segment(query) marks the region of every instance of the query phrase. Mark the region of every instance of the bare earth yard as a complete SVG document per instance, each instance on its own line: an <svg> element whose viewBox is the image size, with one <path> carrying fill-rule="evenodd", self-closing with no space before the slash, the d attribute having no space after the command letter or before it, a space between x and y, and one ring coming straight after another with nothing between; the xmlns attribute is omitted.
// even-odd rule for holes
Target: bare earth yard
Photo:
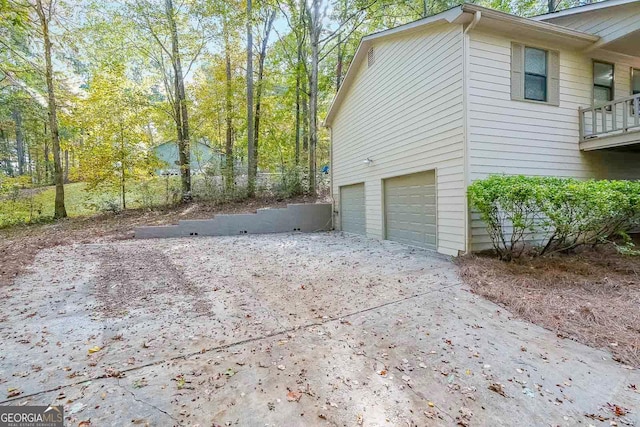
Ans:
<svg viewBox="0 0 640 427"><path fill-rule="evenodd" d="M640 425L640 373L613 360L611 354L562 338L555 333L513 318L508 311L478 296L459 282L456 265L441 256L395 244L333 233L324 233L74 244L44 249L12 285L1 287L0 352L0 382L3 388L2 404L65 404L70 426L90 419L91 425L289 426L312 425L354 426L496 425Z"/></svg>

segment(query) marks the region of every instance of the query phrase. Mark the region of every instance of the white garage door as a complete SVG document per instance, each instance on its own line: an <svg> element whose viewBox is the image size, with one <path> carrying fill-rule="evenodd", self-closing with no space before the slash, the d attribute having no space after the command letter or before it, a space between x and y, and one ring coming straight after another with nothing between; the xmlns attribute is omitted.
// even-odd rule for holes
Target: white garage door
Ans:
<svg viewBox="0 0 640 427"><path fill-rule="evenodd" d="M435 171L429 171L386 179L384 183L385 221L386 239L410 245L432 249L436 249L436 198Z"/></svg>
<svg viewBox="0 0 640 427"><path fill-rule="evenodd" d="M340 209L341 231L366 235L365 214L365 204L364 183L359 184L344 186L340 187Z"/></svg>

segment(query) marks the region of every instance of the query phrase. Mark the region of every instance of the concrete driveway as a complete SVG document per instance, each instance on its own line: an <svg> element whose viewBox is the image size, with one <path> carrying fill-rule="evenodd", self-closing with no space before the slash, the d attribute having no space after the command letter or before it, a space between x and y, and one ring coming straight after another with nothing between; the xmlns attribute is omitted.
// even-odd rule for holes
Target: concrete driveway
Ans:
<svg viewBox="0 0 640 427"><path fill-rule="evenodd" d="M331 233L134 241L61 247L41 252L32 268L11 287L2 289L0 376L2 404L63 404L71 427L90 419L91 425L288 426L315 425L355 426L498 425L640 425L640 377L639 373L613 361L609 354L557 337L551 332L513 318L507 311L470 293L457 279L455 266L446 258L396 244Z"/></svg>

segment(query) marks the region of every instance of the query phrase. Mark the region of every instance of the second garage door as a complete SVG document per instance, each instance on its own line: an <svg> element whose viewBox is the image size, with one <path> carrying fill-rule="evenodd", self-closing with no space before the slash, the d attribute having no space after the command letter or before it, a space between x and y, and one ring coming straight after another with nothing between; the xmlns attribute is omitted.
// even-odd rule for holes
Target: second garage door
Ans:
<svg viewBox="0 0 640 427"><path fill-rule="evenodd" d="M385 227L386 239L410 245L432 249L436 249L436 196L435 171L429 171L385 179L384 184Z"/></svg>
<svg viewBox="0 0 640 427"><path fill-rule="evenodd" d="M365 212L365 200L364 183L359 184L344 186L340 187L340 207L341 231L366 235Z"/></svg>

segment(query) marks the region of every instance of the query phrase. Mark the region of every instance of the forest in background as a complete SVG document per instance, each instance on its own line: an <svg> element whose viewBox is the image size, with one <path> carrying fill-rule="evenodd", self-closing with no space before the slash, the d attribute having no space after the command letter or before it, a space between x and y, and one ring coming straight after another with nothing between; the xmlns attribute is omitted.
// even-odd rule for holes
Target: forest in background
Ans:
<svg viewBox="0 0 640 427"><path fill-rule="evenodd" d="M246 198L265 190L258 177L262 172L277 175L275 187L285 198L304 192L315 196L322 166L329 165L329 134L320 123L347 70L361 37L446 10L461 2L445 0L0 0L0 226L32 221L42 217L65 218L69 200L76 200L80 191L94 196L89 206L98 210L114 210L189 201L194 198ZM526 17L586 3L582 0L476 0L477 4ZM203 142L225 159L221 167L190 174L190 145ZM158 177L155 172L162 166L151 148L168 141L177 144L179 156L179 177Z"/></svg>

